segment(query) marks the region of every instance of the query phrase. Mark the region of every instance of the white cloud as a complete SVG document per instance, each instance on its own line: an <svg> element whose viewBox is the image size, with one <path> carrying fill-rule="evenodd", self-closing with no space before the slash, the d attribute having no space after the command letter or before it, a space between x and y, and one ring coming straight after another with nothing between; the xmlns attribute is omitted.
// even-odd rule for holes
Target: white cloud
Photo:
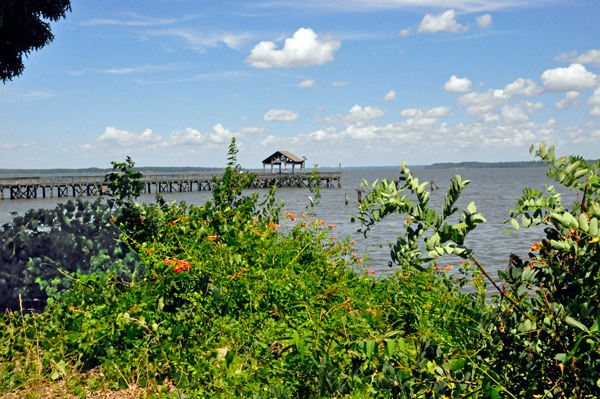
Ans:
<svg viewBox="0 0 600 399"><path fill-rule="evenodd" d="M203 134L192 128L187 128L183 130L171 133L168 142L164 142L163 145L175 146L179 145L202 144L221 144L228 143L234 135L231 131L223 127L221 123L218 123L213 126L213 132L205 133ZM240 134L237 135L239 138Z"/></svg>
<svg viewBox="0 0 600 399"><path fill-rule="evenodd" d="M245 127L243 128L238 130L239 133L244 134L260 134L264 133L266 129L265 128L257 127Z"/></svg>
<svg viewBox="0 0 600 399"><path fill-rule="evenodd" d="M564 99L557 102L555 107L559 110L564 110L569 108L576 104L576 101L580 96L579 92L575 91L571 91L567 92Z"/></svg>
<svg viewBox="0 0 600 399"><path fill-rule="evenodd" d="M575 51L570 52L572 53L567 53L567 52L557 55L554 59L558 61L559 60L566 60L570 58L574 58L577 57L578 53Z"/></svg>
<svg viewBox="0 0 600 399"><path fill-rule="evenodd" d="M464 92L470 91L472 83L468 78L459 78L458 79L456 75L452 75L449 81L445 83L444 87L444 91L453 93Z"/></svg>
<svg viewBox="0 0 600 399"><path fill-rule="evenodd" d="M160 18L150 18L139 16L135 14L129 14L134 18L129 20L107 19L95 19L84 22L80 24L84 26L103 25L128 26L139 27L144 27L164 25L168 25L182 22L188 20L192 19L194 17L188 17L179 19L173 18L168 19Z"/></svg>
<svg viewBox="0 0 600 399"><path fill-rule="evenodd" d="M33 143L7 143L3 144L1 148L10 150L13 149L27 147L38 144L35 142L31 142Z"/></svg>
<svg viewBox="0 0 600 399"><path fill-rule="evenodd" d="M270 109L264 116L263 120L268 121L279 121L290 122L299 119L299 113L295 111L289 110L282 110Z"/></svg>
<svg viewBox="0 0 600 399"><path fill-rule="evenodd" d="M144 132L139 134L132 132L117 129L114 127L106 127L105 132L97 139L99 142L110 143L119 146L126 146L146 144L154 144L159 143L163 140L160 135L153 133L151 129L146 129Z"/></svg>
<svg viewBox="0 0 600 399"><path fill-rule="evenodd" d="M316 121L324 123L343 123L347 124L370 121L377 119L381 117L385 114L385 111L380 110L378 107L372 107L368 106L364 107L364 108L358 105L354 105L349 111L348 115L342 115L332 116L321 119L317 118Z"/></svg>
<svg viewBox="0 0 600 399"><path fill-rule="evenodd" d="M316 65L323 65L334 60L334 52L338 50L341 46L341 42L332 38L326 37L320 40L316 33L311 29L300 28L291 38L286 39L283 49L279 50L274 42L268 41L262 41L252 49L251 53L245 61L253 67L262 69L276 67L283 67L287 68L296 67L306 67Z"/></svg>
<svg viewBox="0 0 600 399"><path fill-rule="evenodd" d="M511 97L518 95L529 97L542 94L543 90L535 83L532 80L520 78L515 81L507 85L504 90L504 93Z"/></svg>
<svg viewBox="0 0 600 399"><path fill-rule="evenodd" d="M584 64L589 63L593 64L596 66L600 66L600 49L594 50L596 49L593 49L579 56L579 57L571 59L570 61L576 63Z"/></svg>
<svg viewBox="0 0 600 399"><path fill-rule="evenodd" d="M386 94L382 100L384 102L395 102L396 100L396 92L393 90L392 90Z"/></svg>
<svg viewBox="0 0 600 399"><path fill-rule="evenodd" d="M316 86L316 81L314 80L304 80L297 85L297 87L304 88L308 88Z"/></svg>
<svg viewBox="0 0 600 399"><path fill-rule="evenodd" d="M600 108L598 105L591 110L589 114L592 116L600 116Z"/></svg>
<svg viewBox="0 0 600 399"><path fill-rule="evenodd" d="M481 29L485 29L489 27L490 26L492 22L492 18L490 14L486 14L476 17L478 24Z"/></svg>
<svg viewBox="0 0 600 399"><path fill-rule="evenodd" d="M399 31L399 35L403 36L407 36L411 34L411 28L407 28Z"/></svg>
<svg viewBox="0 0 600 399"><path fill-rule="evenodd" d="M190 48L199 52L205 52L207 48L211 48L216 47L222 43L235 50L239 50L243 43L250 39L250 35L247 33L238 34L213 32L208 34L199 32L195 30L186 28L171 28L173 29L158 30L145 32L147 35L152 36L177 37L185 40Z"/></svg>
<svg viewBox="0 0 600 399"><path fill-rule="evenodd" d="M457 13L453 10L449 10L437 15L431 14L427 14L421 22L418 28L418 33L434 33L442 31L456 33L467 30L469 29L456 22L455 17Z"/></svg>
<svg viewBox="0 0 600 399"><path fill-rule="evenodd" d="M21 102L31 101L42 100L50 98L54 96L52 93L40 91L30 91L26 93L10 91L0 87L0 102L14 103Z"/></svg>
<svg viewBox="0 0 600 399"><path fill-rule="evenodd" d="M190 128L186 128L186 129L179 131L171 133L170 138L170 142L172 145L191 144L201 144L204 140L204 135L198 131L194 129Z"/></svg>
<svg viewBox="0 0 600 399"><path fill-rule="evenodd" d="M591 105L600 105L600 87L599 87L595 89L593 93L585 102Z"/></svg>
<svg viewBox="0 0 600 399"><path fill-rule="evenodd" d="M589 71L581 64L572 64L567 68L559 68L546 70L541 76L546 91L554 91L558 92L577 91L587 90L592 88L597 84L596 79L597 75Z"/></svg>
<svg viewBox="0 0 600 399"><path fill-rule="evenodd" d="M510 106L511 105L506 105L502 107L501 114L503 121L508 125L512 125L517 124L524 123L529 121L529 117L527 115L523 110L520 105Z"/></svg>
<svg viewBox="0 0 600 399"><path fill-rule="evenodd" d="M334 82L330 85L334 87L339 87L344 86L350 83L349 81L344 81L342 82Z"/></svg>
<svg viewBox="0 0 600 399"><path fill-rule="evenodd" d="M467 109L466 113L470 115L479 114L486 114L494 110L507 103L507 102L510 97L501 90L490 89L482 93L476 92L472 92L459 97L456 102Z"/></svg>
<svg viewBox="0 0 600 399"><path fill-rule="evenodd" d="M148 65L141 65L143 66L124 68L98 69L95 70L96 72L110 74L120 74L143 73L153 73L183 69L185 65L178 64L156 65Z"/></svg>

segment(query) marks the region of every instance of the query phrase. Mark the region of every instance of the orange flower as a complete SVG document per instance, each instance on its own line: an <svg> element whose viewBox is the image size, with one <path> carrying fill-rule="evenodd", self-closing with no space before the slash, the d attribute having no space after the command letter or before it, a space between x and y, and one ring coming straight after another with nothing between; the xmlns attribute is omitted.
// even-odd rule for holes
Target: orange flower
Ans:
<svg viewBox="0 0 600 399"><path fill-rule="evenodd" d="M132 312L135 311L135 306L131 307L130 311Z"/></svg>
<svg viewBox="0 0 600 399"><path fill-rule="evenodd" d="M241 272L236 273L230 278L235 279L241 276L246 270L246 268L243 268Z"/></svg>
<svg viewBox="0 0 600 399"><path fill-rule="evenodd" d="M263 238L265 237L264 235L259 233L255 231L251 231L252 233Z"/></svg>
<svg viewBox="0 0 600 399"><path fill-rule="evenodd" d="M405 223L409 223L411 219L411 216L408 216L405 222Z"/></svg>
<svg viewBox="0 0 600 399"><path fill-rule="evenodd" d="M363 260L358 260L358 263L363 263Z"/></svg>
<svg viewBox="0 0 600 399"><path fill-rule="evenodd" d="M336 227L336 225L328 224L328 228L331 229L335 227Z"/></svg>
<svg viewBox="0 0 600 399"><path fill-rule="evenodd" d="M351 241L351 244L354 245L355 245L355 241Z"/></svg>
<svg viewBox="0 0 600 399"><path fill-rule="evenodd" d="M330 238L332 241L337 239L337 237L330 237Z"/></svg>
<svg viewBox="0 0 600 399"><path fill-rule="evenodd" d="M153 251L153 249L147 249L144 251L148 254L151 254Z"/></svg>
<svg viewBox="0 0 600 399"><path fill-rule="evenodd" d="M141 221L143 224L144 220L144 217L141 217Z"/></svg>
<svg viewBox="0 0 600 399"><path fill-rule="evenodd" d="M377 313L376 310L370 309L366 309L365 311L370 313L374 315L378 314Z"/></svg>
<svg viewBox="0 0 600 399"><path fill-rule="evenodd" d="M314 164L315 169L317 166L318 168L318 164Z"/></svg>
<svg viewBox="0 0 600 399"><path fill-rule="evenodd" d="M372 271L365 271L365 274L376 274L376 271L374 270Z"/></svg>
<svg viewBox="0 0 600 399"><path fill-rule="evenodd" d="M449 271L451 269L455 267L452 265L447 265L447 268L446 266L445 271Z"/></svg>
<svg viewBox="0 0 600 399"><path fill-rule="evenodd" d="M156 279L157 277L156 273L155 275L154 273L153 278Z"/></svg>
<svg viewBox="0 0 600 399"><path fill-rule="evenodd" d="M171 264L175 266L174 270L172 270L176 273L179 273L185 270L191 271L190 261L178 260L173 260L165 259L164 263L167 265Z"/></svg>
<svg viewBox="0 0 600 399"><path fill-rule="evenodd" d="M542 242L538 242L534 244L528 248L532 251L538 251L542 246Z"/></svg>
<svg viewBox="0 0 600 399"><path fill-rule="evenodd" d="M325 223L325 221L321 221L317 224L322 225L326 224Z"/></svg>
<svg viewBox="0 0 600 399"><path fill-rule="evenodd" d="M118 219L116 217L112 217L110 220L112 222L114 222Z"/></svg>
<svg viewBox="0 0 600 399"><path fill-rule="evenodd" d="M291 221L295 221L295 220L297 217L297 215L295 214L291 214L289 215L291 220Z"/></svg>
<svg viewBox="0 0 600 399"><path fill-rule="evenodd" d="M212 235L214 236L210 236L206 237L206 239L212 241L216 241L217 239L217 235Z"/></svg>
<svg viewBox="0 0 600 399"><path fill-rule="evenodd" d="M71 310L69 311L75 311L75 309L72 305L69 309Z"/></svg>
<svg viewBox="0 0 600 399"><path fill-rule="evenodd" d="M301 213L302 219L304 219L308 217L309 216L305 215L302 211Z"/></svg>

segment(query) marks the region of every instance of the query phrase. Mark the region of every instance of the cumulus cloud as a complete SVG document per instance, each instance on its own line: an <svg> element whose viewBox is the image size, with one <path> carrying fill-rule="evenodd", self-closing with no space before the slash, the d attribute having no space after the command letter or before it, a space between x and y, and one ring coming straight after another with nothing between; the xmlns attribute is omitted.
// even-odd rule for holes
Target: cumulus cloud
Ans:
<svg viewBox="0 0 600 399"><path fill-rule="evenodd" d="M455 17L457 13L453 10L449 10L437 15L431 14L427 14L421 22L418 28L418 33L434 33L442 31L456 33L467 30L469 29L456 22Z"/></svg>
<svg viewBox="0 0 600 399"><path fill-rule="evenodd" d="M593 93L585 102L591 105L596 105L596 106L600 105L600 87L599 87L595 89Z"/></svg>
<svg viewBox="0 0 600 399"><path fill-rule="evenodd" d="M592 116L600 116L600 108L598 105L591 110L589 114Z"/></svg>
<svg viewBox="0 0 600 399"><path fill-rule="evenodd" d="M576 101L580 96L579 92L575 91L571 91L567 92L564 99L557 102L555 107L559 110L564 110L569 108L576 104Z"/></svg>
<svg viewBox="0 0 600 399"><path fill-rule="evenodd" d="M467 108L466 113L470 115L481 114L486 114L502 106L508 102L510 96L505 93L504 90L498 90L490 89L483 93L475 92L471 92L460 97L455 101L460 105Z"/></svg>
<svg viewBox="0 0 600 399"><path fill-rule="evenodd" d="M485 29L489 27L490 26L492 22L492 18L490 14L486 14L476 17L478 24L481 29Z"/></svg>
<svg viewBox="0 0 600 399"><path fill-rule="evenodd" d="M238 133L245 134L261 134L265 132L265 128L257 127L245 127L243 128L238 130Z"/></svg>
<svg viewBox="0 0 600 399"><path fill-rule="evenodd" d="M348 114L344 115L339 114L336 116L332 116L321 119L317 118L315 121L325 123L344 123L346 124L371 121L382 117L386 112L381 110L377 107L373 107L367 106L363 108L357 104L350 109Z"/></svg>
<svg viewBox="0 0 600 399"><path fill-rule="evenodd" d="M114 127L106 127L105 132L97 139L99 142L108 143L119 146L127 146L145 144L154 144L159 143L163 140L160 135L153 133L151 129L147 129L143 132L139 134L123 130L117 129Z"/></svg>
<svg viewBox="0 0 600 399"><path fill-rule="evenodd" d="M304 80L297 85L297 87L304 88L308 88L316 86L316 81L314 80Z"/></svg>
<svg viewBox="0 0 600 399"><path fill-rule="evenodd" d="M529 97L542 94L543 89L540 87L530 79L519 78L515 81L507 85L504 89L504 93L511 97L518 95L522 96Z"/></svg>
<svg viewBox="0 0 600 399"><path fill-rule="evenodd" d="M334 87L339 87L344 86L350 83L349 81L343 81L341 82L334 82L330 85Z"/></svg>
<svg viewBox="0 0 600 399"><path fill-rule="evenodd" d="M467 78L458 78L455 74L449 80L449 81L445 83L444 87L444 91L452 93L467 92L471 90L472 82Z"/></svg>
<svg viewBox="0 0 600 399"><path fill-rule="evenodd" d="M593 49L577 57L577 53L573 52L569 61L582 64L590 63L596 66L600 66L600 49Z"/></svg>
<svg viewBox="0 0 600 399"><path fill-rule="evenodd" d="M503 121L508 125L512 125L517 124L524 123L529 121L529 117L521 107L520 105L510 106L511 105L506 105L502 107L501 114Z"/></svg>
<svg viewBox="0 0 600 399"><path fill-rule="evenodd" d="M326 37L320 40L316 33L311 29L300 28L291 38L286 39L283 49L279 50L274 42L268 41L262 41L252 49L251 53L245 61L253 67L263 69L275 67L283 67L287 68L298 67L306 67L316 65L323 65L334 60L334 54L341 46L341 42L332 38Z"/></svg>
<svg viewBox="0 0 600 399"><path fill-rule="evenodd" d="M299 113L295 111L289 110L281 110L271 109L264 115L263 120L268 121L277 121L290 122L299 119Z"/></svg>
<svg viewBox="0 0 600 399"><path fill-rule="evenodd" d="M581 64L572 64L567 68L559 68L546 70L541 76L546 91L564 92L573 91L580 91L593 88L597 83L596 79L597 75L589 71Z"/></svg>
<svg viewBox="0 0 600 399"><path fill-rule="evenodd" d="M333 127L329 127L308 133L303 133L290 138L280 139L270 135L260 144L265 145L273 145L277 143L283 143L297 145L309 145L313 143L334 143L339 144L345 142L367 142L372 143L385 140L395 143L405 144L418 142L425 136L431 137L449 134L449 127L445 122L438 127L439 117L449 116L450 107L438 107L426 111L416 108L402 111L407 120L381 126L364 122L346 124L343 130Z"/></svg>
<svg viewBox="0 0 600 399"><path fill-rule="evenodd" d="M396 100L396 92L393 90L392 90L386 94L382 100L384 102L395 102Z"/></svg>
<svg viewBox="0 0 600 399"><path fill-rule="evenodd" d="M405 28L407 29L403 29L399 31L399 35L404 36L410 35L411 33L411 28Z"/></svg>

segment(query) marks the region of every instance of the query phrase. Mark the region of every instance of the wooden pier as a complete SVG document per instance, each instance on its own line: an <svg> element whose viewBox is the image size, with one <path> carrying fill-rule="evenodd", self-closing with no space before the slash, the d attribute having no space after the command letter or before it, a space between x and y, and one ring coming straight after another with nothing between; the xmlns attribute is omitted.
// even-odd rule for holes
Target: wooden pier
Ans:
<svg viewBox="0 0 600 399"><path fill-rule="evenodd" d="M28 199L62 197L100 196L105 195L108 185L103 176L67 176L45 177L22 177L0 178L0 200L11 199ZM146 175L141 180L145 187L143 193L167 193L201 191L211 191L214 175L219 179L222 174L173 174L171 175ZM316 181L311 180L311 173L259 173L254 181L252 188L257 189L271 188L272 186L306 188L318 183L321 188L341 188L342 175L341 168L339 172L321 172L316 175Z"/></svg>

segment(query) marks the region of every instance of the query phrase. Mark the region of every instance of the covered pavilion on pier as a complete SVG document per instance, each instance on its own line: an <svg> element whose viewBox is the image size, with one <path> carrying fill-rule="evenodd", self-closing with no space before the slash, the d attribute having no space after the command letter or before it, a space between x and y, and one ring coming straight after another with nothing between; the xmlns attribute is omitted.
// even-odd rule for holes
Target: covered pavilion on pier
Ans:
<svg viewBox="0 0 600 399"><path fill-rule="evenodd" d="M295 166L298 165L300 166L300 173L304 172L305 166L305 159L302 159L287 151L277 151L262 161L263 165L263 172L265 172L266 165L271 165L271 173L274 173L274 165L279 165L279 173L282 173L282 163L285 171L287 169L287 165L292 165L292 173L295 173Z"/></svg>

